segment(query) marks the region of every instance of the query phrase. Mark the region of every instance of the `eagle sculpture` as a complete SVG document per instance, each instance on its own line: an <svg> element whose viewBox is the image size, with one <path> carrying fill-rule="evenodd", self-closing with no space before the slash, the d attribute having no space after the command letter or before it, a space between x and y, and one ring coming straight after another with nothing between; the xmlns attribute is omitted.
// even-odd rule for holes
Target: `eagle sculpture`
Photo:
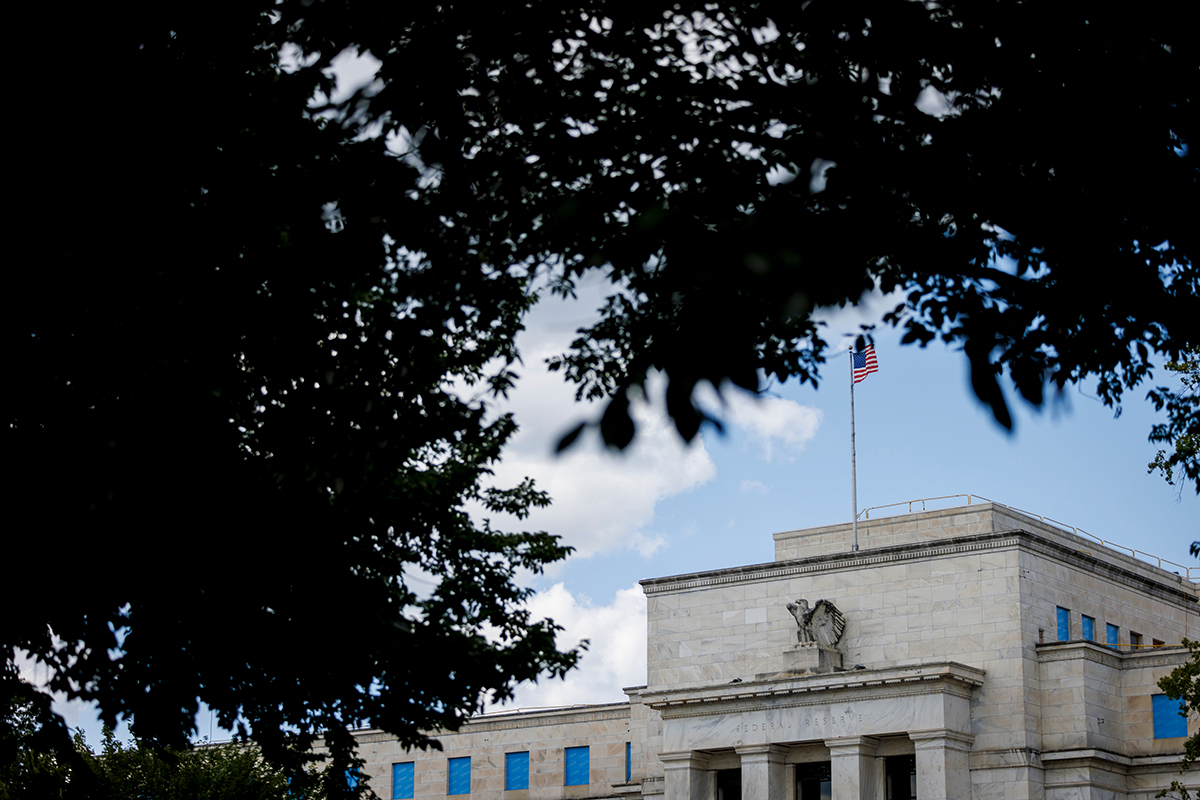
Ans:
<svg viewBox="0 0 1200 800"><path fill-rule="evenodd" d="M815 643L824 648L833 649L839 641L845 629L845 619L843 615L832 602L824 599L817 600L811 609L805 599L785 604L788 610L796 620L798 626L797 637L799 644Z"/></svg>

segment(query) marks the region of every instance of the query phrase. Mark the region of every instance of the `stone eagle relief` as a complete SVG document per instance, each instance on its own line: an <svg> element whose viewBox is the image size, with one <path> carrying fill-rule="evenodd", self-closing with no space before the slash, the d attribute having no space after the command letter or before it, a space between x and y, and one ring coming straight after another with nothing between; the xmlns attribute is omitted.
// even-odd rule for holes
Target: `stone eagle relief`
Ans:
<svg viewBox="0 0 1200 800"><path fill-rule="evenodd" d="M795 602L787 602L786 607L796 620L798 626L797 639L799 644L814 644L827 649L834 649L842 637L845 627L845 617L830 600L818 599L810 610L807 600L801 599Z"/></svg>

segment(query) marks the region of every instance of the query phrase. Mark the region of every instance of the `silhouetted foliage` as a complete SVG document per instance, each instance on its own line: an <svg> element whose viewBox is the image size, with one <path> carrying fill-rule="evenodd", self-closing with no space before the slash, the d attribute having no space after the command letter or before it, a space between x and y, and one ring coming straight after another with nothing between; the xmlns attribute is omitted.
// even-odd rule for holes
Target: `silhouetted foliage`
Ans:
<svg viewBox="0 0 1200 800"><path fill-rule="evenodd" d="M516 380L514 337L539 291L568 293L587 271L604 270L614 294L555 367L578 384L580 396L610 398L597 427L619 448L636 436L627 401L654 369L667 376L666 407L686 439L707 419L692 399L699 382L758 389L760 377L816 381L827 345L810 311L855 302L866 290L901 291L907 300L886 319L922 345L938 337L964 347L976 392L1002 425L1012 425L1001 374L1033 405L1070 383L1095 379L1106 403L1145 379L1156 354L1174 360L1197 340L1195 43L1179 2L1137 10L1083 3L957 2L633 3L359 4L289 1L77 8L28 21L30 91L21 104L23 184L13 229L25 249L8 271L9 418L6 477L20 512L13 538L37 546L2 591L26 612L5 622L1 644L20 647L55 668L52 688L99 703L107 723L132 713L146 741L176 745L192 726L198 697L218 712L222 726L246 724L267 758L298 768L281 730L297 730L300 750L327 730L338 771L351 766L349 726L370 723L419 746L434 727L455 727L487 693L504 698L516 681L569 669L576 655L556 650L552 624L530 625L514 575L565 556L553 536L494 531L482 517L547 501L532 485L489 489L489 472L515 425L487 405ZM334 101L333 58L354 51L381 60L375 80Z"/></svg>
<svg viewBox="0 0 1200 800"><path fill-rule="evenodd" d="M1148 394L1156 409L1167 412L1168 422L1155 425L1150 436L1150 441L1168 444L1171 450L1159 450L1154 461L1147 466L1149 471L1159 470L1169 485L1180 481L1180 493L1186 480L1192 481L1200 495L1200 348L1191 348L1185 352L1182 361L1167 363L1167 371L1178 373L1182 385L1180 389L1158 387ZM1192 554L1196 555L1196 544L1192 543Z"/></svg>
<svg viewBox="0 0 1200 800"><path fill-rule="evenodd" d="M378 9L367 22L358 9L319 3L296 14L296 40L322 64L349 41L381 58L380 79L331 112L350 126L372 125L402 143L412 174L405 191L372 198L375 218L393 220L428 264L538 264L564 293L586 270L606 269L616 293L555 366L579 384L580 396L612 398L598 425L609 443L623 448L634 435L625 397L652 369L666 373L666 406L686 439L706 418L691 400L697 382L758 388L760 375L814 381L827 344L808 313L816 306L850 304L871 288L903 291L908 301L887 319L923 345L937 337L960 344L971 361L973 387L1003 426L1012 423L999 378L1006 371L1023 397L1035 405L1070 382L1097 379L1099 397L1112 404L1147 376L1155 352L1173 359L1193 340L1198 290L1190 209L1197 205L1194 141L1197 49L1176 23L1182 4L1163 6L1135 17L1082 4L888 2L605 4L593 6L497 5L460 18L447 7ZM408 231L411 219L438 230L438 248Z"/></svg>

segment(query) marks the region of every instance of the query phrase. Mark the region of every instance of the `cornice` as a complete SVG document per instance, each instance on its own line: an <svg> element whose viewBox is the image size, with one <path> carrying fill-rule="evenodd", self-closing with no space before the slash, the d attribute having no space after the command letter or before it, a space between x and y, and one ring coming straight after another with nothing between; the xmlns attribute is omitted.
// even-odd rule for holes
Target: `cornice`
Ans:
<svg viewBox="0 0 1200 800"><path fill-rule="evenodd" d="M1143 575L1121 566L1108 563L1085 551L1070 547L1023 529L976 534L931 542L908 543L853 553L835 553L782 562L775 562L643 580L639 583L647 596L773 580L816 574L863 569L922 560L1019 547L1079 568L1173 603L1196 608L1199 601L1195 593Z"/></svg>
<svg viewBox="0 0 1200 800"><path fill-rule="evenodd" d="M1127 767L1133 764L1132 758L1110 751L1097 748L1083 748L1078 749L1042 752L1041 757L1043 764L1047 767L1061 768L1067 764L1082 761L1108 763Z"/></svg>
<svg viewBox="0 0 1200 800"><path fill-rule="evenodd" d="M1046 786L1062 787L1074 785L1079 782L1070 779L1064 780L1055 777L1055 770L1069 771L1085 766L1128 774L1167 772L1176 772L1183 758L1183 753L1145 756L1127 756L1110 751L1096 748L1082 748L1041 753L1041 759L1047 772Z"/></svg>
<svg viewBox="0 0 1200 800"><path fill-rule="evenodd" d="M1027 541L1026 548L1032 551L1061 561L1078 568L1101 576L1168 601L1191 607L1194 612L1200 600L1193 589L1187 590L1145 576L1097 557L1087 551L1066 546L1036 534L1025 531L1013 532Z"/></svg>
<svg viewBox="0 0 1200 800"><path fill-rule="evenodd" d="M647 595L799 576L807 574L865 568L947 555L955 555L1017 546L1019 539L1013 532L983 534L947 540L936 543L918 543L892 546L853 554L839 553L783 562L775 562L639 581Z"/></svg>
<svg viewBox="0 0 1200 800"><path fill-rule="evenodd" d="M1046 663L1075 660L1080 659L1100 664L1113 669L1122 669L1124 665L1122 655L1119 651L1114 651L1092 642L1085 640L1076 640L1068 642L1061 642L1039 643L1034 647L1039 662Z"/></svg>
<svg viewBox="0 0 1200 800"><path fill-rule="evenodd" d="M616 719L628 719L630 715L630 704L625 703L596 707L580 707L576 708L519 712L471 719L458 731L461 733L536 727L550 725L559 725Z"/></svg>
<svg viewBox="0 0 1200 800"><path fill-rule="evenodd" d="M618 719L630 719L631 707L629 703L578 706L548 709L536 709L496 713L469 719L457 730L436 729L427 733L430 737L449 736L470 733L540 727L550 725L561 725ZM354 731L354 736L360 743L389 742L395 741L395 736L380 730L367 728Z"/></svg>
<svg viewBox="0 0 1200 800"><path fill-rule="evenodd" d="M1039 662L1044 663L1083 660L1101 664L1114 669L1144 669L1148 667L1165 666L1174 667L1186 662L1190 654L1189 648L1180 645L1156 648L1150 652L1133 652L1112 650L1109 646L1086 640L1073 640L1066 642L1048 642L1035 645L1035 649Z"/></svg>
<svg viewBox="0 0 1200 800"><path fill-rule="evenodd" d="M644 692L641 698L646 705L659 712L663 719L717 715L759 710L767 700L773 708L806 707L838 702L848 693L853 693L858 700L902 698L930 694L953 694L968 699L975 688L982 686L985 671L955 662L944 662L915 667L857 671L844 673L786 678L714 687Z"/></svg>

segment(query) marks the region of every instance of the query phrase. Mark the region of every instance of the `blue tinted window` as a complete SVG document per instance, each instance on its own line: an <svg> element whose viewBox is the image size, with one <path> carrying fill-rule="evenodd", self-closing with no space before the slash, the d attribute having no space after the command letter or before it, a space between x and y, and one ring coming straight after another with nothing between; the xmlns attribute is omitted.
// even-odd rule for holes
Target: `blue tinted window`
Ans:
<svg viewBox="0 0 1200 800"><path fill-rule="evenodd" d="M1152 695L1154 734L1155 739L1182 737L1187 737L1187 728L1186 719L1181 712L1181 706L1180 701L1171 699L1164 695Z"/></svg>
<svg viewBox="0 0 1200 800"><path fill-rule="evenodd" d="M627 742L625 746L625 783L631 782L631 743Z"/></svg>
<svg viewBox="0 0 1200 800"><path fill-rule="evenodd" d="M1070 637L1069 634L1069 610L1058 606L1057 611L1057 637L1059 641L1068 641Z"/></svg>
<svg viewBox="0 0 1200 800"><path fill-rule="evenodd" d="M448 795L461 795L470 793L471 771L471 762L470 757L461 757L448 759Z"/></svg>
<svg viewBox="0 0 1200 800"><path fill-rule="evenodd" d="M1117 626L1110 623L1106 624L1106 643L1113 649L1117 649L1119 644L1118 637L1119 631Z"/></svg>
<svg viewBox="0 0 1200 800"><path fill-rule="evenodd" d="M589 784L589 747L565 748L565 785L570 786Z"/></svg>
<svg viewBox="0 0 1200 800"><path fill-rule="evenodd" d="M505 791L528 790L529 752L521 752L517 753L507 753L505 761Z"/></svg>
<svg viewBox="0 0 1200 800"><path fill-rule="evenodd" d="M392 775L392 800L411 800L414 796L414 762L407 762L393 764Z"/></svg>
<svg viewBox="0 0 1200 800"><path fill-rule="evenodd" d="M1082 639L1089 641L1095 641L1094 631L1095 623L1094 618L1084 615L1082 618Z"/></svg>

